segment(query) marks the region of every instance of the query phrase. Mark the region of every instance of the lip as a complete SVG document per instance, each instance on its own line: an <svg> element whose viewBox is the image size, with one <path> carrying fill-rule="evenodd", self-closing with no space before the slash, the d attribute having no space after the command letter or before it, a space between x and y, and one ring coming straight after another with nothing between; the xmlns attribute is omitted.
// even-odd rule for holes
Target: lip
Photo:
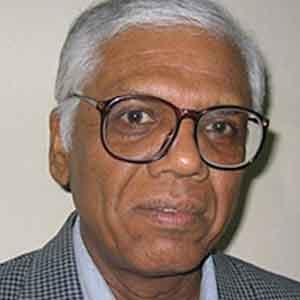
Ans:
<svg viewBox="0 0 300 300"><path fill-rule="evenodd" d="M182 228L191 226L198 223L201 215L204 213L204 209L197 209L191 206L187 207L186 202L185 204L171 205L166 203L159 205L142 205L135 208L134 211L138 214L145 218L152 223L161 227L172 228Z"/></svg>

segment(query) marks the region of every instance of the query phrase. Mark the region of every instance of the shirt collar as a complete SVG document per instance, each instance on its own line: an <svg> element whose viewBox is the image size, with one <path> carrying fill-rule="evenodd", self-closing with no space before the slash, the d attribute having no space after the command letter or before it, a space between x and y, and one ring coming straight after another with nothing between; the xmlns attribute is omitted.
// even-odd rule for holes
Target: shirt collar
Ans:
<svg viewBox="0 0 300 300"><path fill-rule="evenodd" d="M84 300L91 300L99 298L100 294L102 300L115 300L111 290L108 286L104 279L92 260L87 250L81 237L80 230L80 220L79 216L78 216L74 225L73 230L73 237L75 257L79 278L80 284L83 292ZM202 267L202 277L200 290L201 292L201 300L219 300L218 296L216 280L214 263L212 258L213 257L209 256L204 263Z"/></svg>

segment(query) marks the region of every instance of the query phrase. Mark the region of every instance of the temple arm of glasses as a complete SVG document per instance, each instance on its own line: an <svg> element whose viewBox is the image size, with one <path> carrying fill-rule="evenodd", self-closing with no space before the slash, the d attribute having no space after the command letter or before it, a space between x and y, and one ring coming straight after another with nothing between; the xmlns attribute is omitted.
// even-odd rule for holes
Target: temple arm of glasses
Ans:
<svg viewBox="0 0 300 300"><path fill-rule="evenodd" d="M98 102L94 99L90 97L78 94L75 93L70 96L71 98L73 97L83 101L95 107L96 108L100 107L99 106L99 102Z"/></svg>
<svg viewBox="0 0 300 300"><path fill-rule="evenodd" d="M264 127L268 127L269 125L269 120L265 119L262 121L262 124ZM257 119L255 118L250 118L248 119L254 123L258 124L259 123Z"/></svg>

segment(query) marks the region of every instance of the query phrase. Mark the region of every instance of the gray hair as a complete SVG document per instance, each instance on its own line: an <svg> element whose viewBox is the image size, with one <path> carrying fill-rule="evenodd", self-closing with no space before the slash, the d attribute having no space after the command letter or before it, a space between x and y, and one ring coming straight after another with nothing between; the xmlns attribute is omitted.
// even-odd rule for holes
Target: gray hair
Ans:
<svg viewBox="0 0 300 300"><path fill-rule="evenodd" d="M241 29L239 25L226 10L210 0L112 0L99 3L86 10L76 19L69 32L61 53L59 68L57 76L55 94L58 104L58 110L61 119L60 130L64 146L67 151L71 150L73 124L75 113L79 103L78 99L70 98L71 94L82 90L87 81L91 79L96 68L101 67L101 57L95 55L96 50L107 41L132 26L166 26L182 24L194 25L206 29L217 36L227 38L238 47L246 65L251 93L253 110L262 111L265 92L265 70L264 63L259 51L253 42Z"/></svg>

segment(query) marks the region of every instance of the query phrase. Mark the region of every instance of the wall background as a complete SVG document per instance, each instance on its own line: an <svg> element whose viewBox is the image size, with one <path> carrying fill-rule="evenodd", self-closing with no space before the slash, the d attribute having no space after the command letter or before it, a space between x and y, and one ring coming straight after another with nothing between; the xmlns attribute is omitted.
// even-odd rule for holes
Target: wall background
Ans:
<svg viewBox="0 0 300 300"><path fill-rule="evenodd" d="M0 0L0 67L1 98L0 115L0 176L1 190L0 213L0 235L1 239L0 262L40 246L55 234L72 209L71 197L56 186L48 173L48 114L55 105L53 94L53 89L59 53L70 22L92 1L88 0L19 1L15 0ZM266 152L258 164L263 164L268 157L268 164L261 173L255 168L250 168L250 173L258 177L252 181L247 194L247 200L239 210L240 216L230 228L229 233L235 232L226 252L282 274L300 280L300 238L299 234L300 220L300 185L299 181L300 159L299 121L300 103L299 75L300 65L299 51L300 45L300 20L298 16L300 5L299 0L268 0L264 1L256 0L218 0L233 12L259 43L267 59L271 75L270 82L272 86L271 103L268 114L271 119L272 133L268 141L272 146L271 156ZM227 237L222 244L227 244Z"/></svg>

